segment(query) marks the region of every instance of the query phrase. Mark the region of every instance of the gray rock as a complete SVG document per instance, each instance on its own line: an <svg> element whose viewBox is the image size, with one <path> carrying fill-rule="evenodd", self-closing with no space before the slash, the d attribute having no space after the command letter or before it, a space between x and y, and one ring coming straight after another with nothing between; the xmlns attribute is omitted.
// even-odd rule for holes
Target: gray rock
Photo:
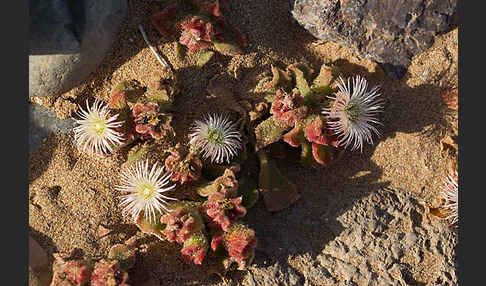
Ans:
<svg viewBox="0 0 486 286"><path fill-rule="evenodd" d="M128 7L126 0L106 0L102 1L92 0L75 1L55 0L29 0L31 20L30 27L31 32L29 54L29 97L44 96L55 96L68 91L80 83L99 65L114 41L121 23L126 16Z"/></svg>
<svg viewBox="0 0 486 286"><path fill-rule="evenodd" d="M354 51L358 56L372 60L381 64L390 77L399 78L403 76L411 62L412 57L428 49L433 43L435 35L447 31L457 21L455 17L457 0L400 0L392 1L370 0L366 1L362 0L351 1L347 0L295 0L292 13L297 22L314 36L322 40L335 42Z"/></svg>
<svg viewBox="0 0 486 286"><path fill-rule="evenodd" d="M70 118L66 119L59 119L54 112L47 109L39 105L34 103L29 103L29 153L33 152L40 144L44 138L48 136L52 132L58 132L67 133L71 132L75 125L74 120Z"/></svg>
<svg viewBox="0 0 486 286"><path fill-rule="evenodd" d="M355 201L349 207L339 203L343 198L352 194L330 194L329 204L321 204L322 216L309 211L313 202L309 200L302 200L280 214L265 217L265 223L260 219L251 226L255 228L259 240L254 262L244 279L242 285L424 285L457 285L456 266L455 262L457 238L455 231L449 227L447 223L430 215L428 209L416 194L398 190L378 189ZM320 226L305 225L301 223L307 219L320 217L322 221ZM335 235L327 236L325 229L332 230ZM264 214L255 214L255 218L261 218ZM340 226L331 226L334 222ZM292 267L288 262L293 260Z"/></svg>

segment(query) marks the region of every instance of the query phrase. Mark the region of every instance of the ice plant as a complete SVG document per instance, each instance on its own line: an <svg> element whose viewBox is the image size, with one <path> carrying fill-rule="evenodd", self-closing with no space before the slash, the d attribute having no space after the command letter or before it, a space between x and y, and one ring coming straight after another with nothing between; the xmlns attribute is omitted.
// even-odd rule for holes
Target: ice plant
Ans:
<svg viewBox="0 0 486 286"><path fill-rule="evenodd" d="M441 196L444 203L442 206L442 208L446 209L447 213L448 213L445 219L450 220L450 224L453 225L458 222L458 175L456 170L454 176L449 175L446 180L445 184L442 188Z"/></svg>
<svg viewBox="0 0 486 286"><path fill-rule="evenodd" d="M159 111L159 104L156 102L150 102L146 103L136 103L132 110L135 126L135 131L139 134L141 138L146 139L152 138L155 139L160 139L168 135L172 131L172 127L170 125L172 119L171 115Z"/></svg>
<svg viewBox="0 0 486 286"><path fill-rule="evenodd" d="M190 237L195 233L203 230L205 226L202 218L198 210L193 207L189 206L181 206L170 213L164 214L161 218L161 223L166 225L162 232L166 238L170 242L176 242L182 244Z"/></svg>
<svg viewBox="0 0 486 286"><path fill-rule="evenodd" d="M165 161L165 166L167 170L173 172L170 179L174 182L180 182L180 184L183 184L196 181L200 178L203 166L201 161L198 156L193 153L186 150L182 146L178 144L175 148L169 150L170 154Z"/></svg>
<svg viewBox="0 0 486 286"><path fill-rule="evenodd" d="M288 93L281 89L277 90L275 99L273 101L270 111L270 113L274 115L277 122L284 126L294 126L294 122L304 118L307 112L307 107L303 105L303 98L298 90L294 89L292 93Z"/></svg>
<svg viewBox="0 0 486 286"><path fill-rule="evenodd" d="M196 120L191 129L192 133L190 135L190 144L194 144L196 148L200 151L202 158L206 159L210 158L211 162L219 164L225 161L229 163L232 158L237 155L238 151L242 148L241 139L241 135L234 124L227 116L217 115L210 115L202 121Z"/></svg>
<svg viewBox="0 0 486 286"><path fill-rule="evenodd" d="M195 16L181 23L181 35L179 41L183 45L187 46L190 52L194 52L199 50L203 50L209 48L212 44L211 42L214 37L220 38L220 33L214 30L214 28L212 24L203 20L200 16Z"/></svg>
<svg viewBox="0 0 486 286"><path fill-rule="evenodd" d="M223 237L223 244L225 248L229 253L230 257L223 262L225 268L229 268L230 264L233 262L238 262L238 269L244 269L253 261L255 249L257 245L257 239L253 230L242 224L235 224Z"/></svg>
<svg viewBox="0 0 486 286"><path fill-rule="evenodd" d="M329 97L335 101L330 108L323 108L322 112L329 120L327 123L330 129L338 136L339 144L345 148L349 147L353 150L362 150L364 141L373 144L372 133L380 135L378 130L372 124L381 124L377 118L378 113L382 111L383 107L383 100L378 92L379 87L375 86L371 90L367 90L368 86L367 80L358 75L352 79L352 85L349 77L347 83L340 77L337 86L339 90L334 95Z"/></svg>
<svg viewBox="0 0 486 286"><path fill-rule="evenodd" d="M75 140L76 145L82 150L90 155L95 154L104 156L112 152L114 147L123 144L123 134L117 130L123 125L123 121L117 121L118 114L112 115L108 106L104 104L100 100L96 99L93 105L90 107L87 99L86 104L87 110L83 110L80 105L77 114L81 119L75 120L78 126L74 128Z"/></svg>
<svg viewBox="0 0 486 286"><path fill-rule="evenodd" d="M165 173L164 167L158 168L156 162L149 171L148 159L144 162L140 162L121 173L121 184L114 189L128 194L121 195L121 201L120 206L124 207L124 212L130 214L136 221L143 210L144 218L150 221L155 221L156 211L160 213L170 211L166 206L168 200L178 200L175 198L169 197L162 194L175 188L175 185L169 186L170 178L171 173Z"/></svg>
<svg viewBox="0 0 486 286"><path fill-rule="evenodd" d="M209 244L208 240L206 236L203 232L197 232L185 241L182 250L181 248L181 253L184 260L189 263L193 263L199 265L201 265L204 258L209 248Z"/></svg>
<svg viewBox="0 0 486 286"><path fill-rule="evenodd" d="M72 285L70 283L74 283L74 285L84 285L89 281L90 273L91 273L86 261L77 259L73 260L64 259L59 253L54 254L53 273L53 277L50 286L65 285Z"/></svg>
<svg viewBox="0 0 486 286"><path fill-rule="evenodd" d="M223 198L219 199L207 200L203 205L203 209L208 217L210 222L210 226L220 228L224 231L227 231L236 220L246 215L247 211L245 207L242 204L242 197L238 197L234 198Z"/></svg>
<svg viewBox="0 0 486 286"><path fill-rule="evenodd" d="M122 270L119 265L118 260L112 260L110 261L102 259L95 264L91 277L90 284L92 286L104 286L108 285L119 286L131 286L127 283L129 276L128 278L128 273Z"/></svg>

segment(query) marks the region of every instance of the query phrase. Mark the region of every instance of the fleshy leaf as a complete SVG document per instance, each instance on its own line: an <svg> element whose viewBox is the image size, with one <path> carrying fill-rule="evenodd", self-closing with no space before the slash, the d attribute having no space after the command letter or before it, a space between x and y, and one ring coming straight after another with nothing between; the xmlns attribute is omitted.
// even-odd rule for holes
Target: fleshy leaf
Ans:
<svg viewBox="0 0 486 286"><path fill-rule="evenodd" d="M272 65L271 68L272 74L273 76L271 81L266 84L266 88L275 90L279 88L280 87L284 89L285 90L289 90L291 86L292 80L289 74L286 72Z"/></svg>
<svg viewBox="0 0 486 286"><path fill-rule="evenodd" d="M320 71L318 75L314 80L312 84L313 87L318 88L329 87L331 83L332 83L335 77L333 75L332 68L324 64L320 67Z"/></svg>
<svg viewBox="0 0 486 286"><path fill-rule="evenodd" d="M300 195L294 185L284 176L280 172L274 161L266 154L264 150L261 150L257 152L260 162L259 187L263 195L264 202L267 210L272 212L284 209L288 207L300 198Z"/></svg>
<svg viewBox="0 0 486 286"><path fill-rule="evenodd" d="M257 201L258 201L259 197L259 192L257 186L257 184L252 178L248 177L242 177L239 182L239 186L238 191L243 197L242 205L246 208L248 209L254 206Z"/></svg>
<svg viewBox="0 0 486 286"><path fill-rule="evenodd" d="M279 140L284 132L288 129L288 127L277 124L275 120L274 121L274 116L272 116L262 122L255 128L256 144L256 151L270 144Z"/></svg>
<svg viewBox="0 0 486 286"><path fill-rule="evenodd" d="M144 218L143 210L139 216L135 223L140 230L144 233L150 234L154 235L161 240L165 240L166 239L162 231L165 227L160 221L162 214L157 211L155 213L155 222L152 222Z"/></svg>
<svg viewBox="0 0 486 286"><path fill-rule="evenodd" d="M313 155L311 143L310 143L306 141L301 145L302 150L301 151L301 163L302 165L314 168L319 168L321 167L315 160Z"/></svg>
<svg viewBox="0 0 486 286"><path fill-rule="evenodd" d="M152 146L153 145L144 144L143 146L139 147L133 147L129 152L127 159L123 165L124 167L138 161L139 160L151 150Z"/></svg>
<svg viewBox="0 0 486 286"><path fill-rule="evenodd" d="M137 81L133 80L126 80L128 81L123 81L117 84L115 88L113 89L113 93L117 92L118 91L124 91L124 95L127 101L133 103L135 103L145 92L145 90Z"/></svg>
<svg viewBox="0 0 486 286"><path fill-rule="evenodd" d="M214 40L213 43L214 49L221 53L221 54L226 55L232 56L242 54L243 52L241 48L237 45L229 41L224 41Z"/></svg>
<svg viewBox="0 0 486 286"><path fill-rule="evenodd" d="M311 67L306 64L301 62L302 63L295 63L288 66L287 69L288 70L292 72L294 72L294 69L296 69L300 70L303 74L304 79L308 84L311 80L311 78L314 72L314 71Z"/></svg>
<svg viewBox="0 0 486 286"><path fill-rule="evenodd" d="M305 142L304 129L302 125L299 122L295 124L294 128L284 135L282 139L291 146L294 147L298 147Z"/></svg>
<svg viewBox="0 0 486 286"><path fill-rule="evenodd" d="M121 268L126 271L128 271L135 263L135 255L134 251L130 249L127 245L123 244L116 244L111 247L108 254L107 258L111 260L118 260L120 268Z"/></svg>
<svg viewBox="0 0 486 286"><path fill-rule="evenodd" d="M298 68L294 66L291 70L294 72L296 81L296 86L300 93L303 98L307 97L310 93L310 88L308 83L306 79L305 80L304 72L302 71Z"/></svg>
<svg viewBox="0 0 486 286"><path fill-rule="evenodd" d="M206 50L201 52L198 58L198 60L196 64L196 66L200 68L203 67L206 63L210 61L210 60L214 55L215 54L214 51L208 50Z"/></svg>

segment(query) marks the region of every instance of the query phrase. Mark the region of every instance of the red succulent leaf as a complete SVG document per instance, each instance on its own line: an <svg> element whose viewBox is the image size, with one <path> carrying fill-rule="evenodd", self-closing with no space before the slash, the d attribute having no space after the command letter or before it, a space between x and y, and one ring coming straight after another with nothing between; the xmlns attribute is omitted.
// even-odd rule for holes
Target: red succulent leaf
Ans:
<svg viewBox="0 0 486 286"><path fill-rule="evenodd" d="M319 116L314 118L309 122L308 122L305 128L305 136L309 142L316 143L322 145L338 147L338 140L332 136L328 129L324 127L324 120Z"/></svg>
<svg viewBox="0 0 486 286"><path fill-rule="evenodd" d="M238 198L226 199L219 199L207 200L203 205L203 209L205 213L206 213L210 220L210 225L221 228L223 231L227 231L231 226L237 219L246 215L247 210L242 204L242 197L236 197Z"/></svg>
<svg viewBox="0 0 486 286"><path fill-rule="evenodd" d="M240 264L253 257L254 251L257 245L257 239L254 230L240 225L237 227L232 228L225 236L224 239L224 245L230 256L236 260Z"/></svg>
<svg viewBox="0 0 486 286"><path fill-rule="evenodd" d="M180 207L171 212L163 215L160 220L161 223L166 225L162 232L166 237L169 242L176 242L182 244L190 237L196 232L204 228L202 221L199 217L195 217L195 215L187 208Z"/></svg>
<svg viewBox="0 0 486 286"><path fill-rule="evenodd" d="M159 104L152 102L146 103L137 103L133 106L132 113L135 125L135 131L139 134L142 139L160 139L166 136L170 133L173 133L173 130L170 124L172 119L172 115L159 112Z"/></svg>
<svg viewBox="0 0 486 286"><path fill-rule="evenodd" d="M218 232L214 235L213 236L211 242L211 248L213 251L217 251L222 245L223 241L223 232Z"/></svg>
<svg viewBox="0 0 486 286"><path fill-rule="evenodd" d="M215 30L212 24L205 22L200 16L195 16L190 19L185 21L180 24L181 31L181 35L179 39L180 43L188 47L190 52L193 52L206 49L212 45L211 41L215 38L220 38L220 33L216 30Z"/></svg>
<svg viewBox="0 0 486 286"><path fill-rule="evenodd" d="M200 178L202 170L202 162L199 157L195 155L191 152L187 152L182 146L178 145L173 149L168 150L171 154L166 158L165 163L167 170L173 172L170 179L174 182L179 182L183 184L190 182L196 181Z"/></svg>
<svg viewBox="0 0 486 286"><path fill-rule="evenodd" d="M287 133L283 135L282 139L291 146L294 147L298 147L305 141L304 132L302 125L298 123L296 123L293 129L292 129Z"/></svg>
<svg viewBox="0 0 486 286"><path fill-rule="evenodd" d="M303 99L300 95L299 91L295 89L291 94L290 94L280 89L276 91L276 96L271 106L270 113L274 115L276 121L285 126L292 126L299 120L304 118L307 112L306 106L303 106Z"/></svg>
<svg viewBox="0 0 486 286"><path fill-rule="evenodd" d="M126 91L122 90L116 90L110 96L108 104L109 108L114 109L121 109L125 107L127 103L126 102Z"/></svg>
<svg viewBox="0 0 486 286"><path fill-rule="evenodd" d="M320 164L324 166L326 166L331 162L332 158L332 153L328 152L324 149L324 145L320 145L315 143L312 143L312 153L315 160Z"/></svg>
<svg viewBox="0 0 486 286"><path fill-rule="evenodd" d="M201 232L195 234L185 241L181 253L184 260L188 263L193 263L197 265L201 265L208 250L208 242L206 236Z"/></svg>
<svg viewBox="0 0 486 286"><path fill-rule="evenodd" d="M119 286L129 286L125 283L128 279L128 274L119 268L118 260L108 261L103 259L95 264L91 278L90 286L104 286L108 285Z"/></svg>
<svg viewBox="0 0 486 286"><path fill-rule="evenodd" d="M222 17L222 15L220 9L219 0L193 0L193 3L199 7L202 13L212 16L218 19Z"/></svg>

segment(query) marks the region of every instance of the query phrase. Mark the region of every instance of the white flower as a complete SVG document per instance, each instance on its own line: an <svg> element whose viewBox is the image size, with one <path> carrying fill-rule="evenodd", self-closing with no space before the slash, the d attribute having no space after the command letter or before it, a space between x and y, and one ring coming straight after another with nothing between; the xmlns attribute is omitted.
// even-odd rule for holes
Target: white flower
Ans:
<svg viewBox="0 0 486 286"><path fill-rule="evenodd" d="M327 124L332 131L338 136L339 144L345 148L351 146L351 150L362 149L364 139L368 144L373 144L372 135L373 132L380 136L379 132L371 123L381 124L377 118L378 113L382 111L384 101L377 92L379 88L378 86L373 87L370 91L367 91L367 80L357 75L353 80L351 92L351 85L349 77L346 84L340 76L339 80L342 82L337 84L339 91L330 98L335 100L331 108L324 108L322 113L330 119Z"/></svg>
<svg viewBox="0 0 486 286"><path fill-rule="evenodd" d="M445 203L441 206L446 209L447 209L448 213L447 217L444 219L451 220L451 225L455 224L458 220L458 180L457 182L458 175L456 170L454 176L449 175L446 180L445 184L442 188L444 192L441 192L441 196Z"/></svg>
<svg viewBox="0 0 486 286"><path fill-rule="evenodd" d="M121 173L121 184L114 189L126 193L120 196L121 199L120 206L124 208L122 212L130 214L134 220L137 220L141 212L144 211L144 217L150 221L155 221L156 211L162 213L163 211L170 212L166 205L168 200L178 200L175 198L168 197L162 194L173 189L177 185L167 186L169 182L171 173L164 173L164 167L158 169L156 162L149 172L148 159L144 162L138 162L135 167L130 168Z"/></svg>
<svg viewBox="0 0 486 286"><path fill-rule="evenodd" d="M111 116L108 106L103 104L100 100L96 99L92 107L89 107L87 99L86 103L87 111L83 110L80 106L78 112L76 113L81 119L74 121L79 125L74 128L75 140L76 145L82 150L90 155L95 154L103 156L112 152L115 145L121 145L123 140L123 134L115 130L124 123L121 121L116 121L118 114Z"/></svg>
<svg viewBox="0 0 486 286"><path fill-rule="evenodd" d="M201 156L205 159L210 158L212 162L221 163L225 160L228 164L231 158L235 156L242 147L241 140L241 135L233 123L226 117L219 115L210 115L203 121L196 120L191 130L192 132L190 135L190 144L194 144L197 149L201 152Z"/></svg>

